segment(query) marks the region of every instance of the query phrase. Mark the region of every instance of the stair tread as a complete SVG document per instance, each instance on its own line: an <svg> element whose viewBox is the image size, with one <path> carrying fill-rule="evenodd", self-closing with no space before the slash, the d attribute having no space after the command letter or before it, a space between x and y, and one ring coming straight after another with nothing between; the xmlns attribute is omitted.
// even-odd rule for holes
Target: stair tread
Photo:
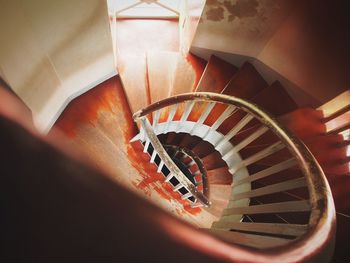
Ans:
<svg viewBox="0 0 350 263"><path fill-rule="evenodd" d="M292 111L298 108L298 106L296 103L286 91L279 81L276 81L268 87L264 89L257 95L251 101L262 107L270 113L276 116L282 115Z"/></svg>
<svg viewBox="0 0 350 263"><path fill-rule="evenodd" d="M209 142L202 140L196 144L193 148L192 151L200 157L202 158L209 155L210 154L216 151L215 150L215 149Z"/></svg>
<svg viewBox="0 0 350 263"><path fill-rule="evenodd" d="M184 93L193 92L197 85L200 78L203 73L206 63L206 61L190 53L185 57L179 54L175 72L173 86L170 95L172 96Z"/></svg>
<svg viewBox="0 0 350 263"><path fill-rule="evenodd" d="M214 222L213 228L218 229L230 229L249 232L256 232L260 234L277 234L293 236L299 236L303 234L307 231L308 225L304 224L297 224L275 223L270 223L248 222L244 222L222 221Z"/></svg>
<svg viewBox="0 0 350 263"><path fill-rule="evenodd" d="M159 52L149 51L147 54L147 61L148 77L150 94L151 104L169 97L173 84L176 67L178 59L178 52L171 52L163 51Z"/></svg>
<svg viewBox="0 0 350 263"><path fill-rule="evenodd" d="M221 93L222 91L232 78L234 74L238 71L238 68L222 59L216 56L212 55L209 60L201 79L196 89L197 92L210 92Z"/></svg>
<svg viewBox="0 0 350 263"><path fill-rule="evenodd" d="M207 172L208 180L209 184L216 184L231 185L232 183L232 174L230 174L227 168L228 167L226 167L216 168L218 169L208 170Z"/></svg>
<svg viewBox="0 0 350 263"><path fill-rule="evenodd" d="M220 218L222 214L222 213L227 206L228 204L228 200L216 199L212 199L212 198L210 199L211 205L209 208L205 208L205 211L209 212L209 213L218 218Z"/></svg>
<svg viewBox="0 0 350 263"><path fill-rule="evenodd" d="M290 131L303 140L311 138L322 135L326 134L326 128L323 122L323 114L321 110L317 110L310 108L299 108L295 110L278 118L278 121L288 128ZM307 129L304 128L307 127Z"/></svg>
<svg viewBox="0 0 350 263"><path fill-rule="evenodd" d="M224 211L223 216L226 216L240 214L274 214L279 213L302 212L309 212L311 209L310 201L308 200L300 200L296 201L278 202L272 203L255 205L251 206L247 206L228 208Z"/></svg>
<svg viewBox="0 0 350 263"><path fill-rule="evenodd" d="M120 57L118 61L118 69L129 104L130 108L133 113L149 105L149 99L147 78L146 67L146 59L144 55L123 55L123 57Z"/></svg>
<svg viewBox="0 0 350 263"><path fill-rule="evenodd" d="M340 175L349 171L349 166L345 164L349 161L346 161L348 148L346 145L342 146L341 145L344 141L344 137L339 134L328 134L326 135L316 136L308 138L303 141L308 148L312 153L321 166L323 170L326 174L340 174ZM345 163L342 162L345 161Z"/></svg>
<svg viewBox="0 0 350 263"><path fill-rule="evenodd" d="M245 62L243 65L234 76L222 92L224 94L241 98L248 99L253 97L264 89L268 87L267 83L262 77L251 63Z"/></svg>
<svg viewBox="0 0 350 263"><path fill-rule="evenodd" d="M273 248L274 247L283 245L287 244L292 241L289 239L277 238L279 237L263 236L257 235L244 233L213 229L209 229L208 232L227 242L235 244L238 244L250 247L253 247L261 249Z"/></svg>
<svg viewBox="0 0 350 263"><path fill-rule="evenodd" d="M350 90L347 90L319 107L318 110L322 110L325 118L328 118L333 115L337 112L342 110L342 109L347 107L349 105L350 97Z"/></svg>
<svg viewBox="0 0 350 263"><path fill-rule="evenodd" d="M185 147L186 148L191 149L196 145L202 141L201 138L194 136L192 136L188 134L186 134L180 142L179 144L181 147Z"/></svg>
<svg viewBox="0 0 350 263"><path fill-rule="evenodd" d="M210 195L210 200L214 199L215 200L229 201L231 195L232 189L231 185L212 184L210 184L210 192L209 197Z"/></svg>
<svg viewBox="0 0 350 263"><path fill-rule="evenodd" d="M225 162L221 157L220 153L216 151L215 152L203 158L202 157L202 161L204 165L207 170L210 170L222 167L227 167L227 166Z"/></svg>

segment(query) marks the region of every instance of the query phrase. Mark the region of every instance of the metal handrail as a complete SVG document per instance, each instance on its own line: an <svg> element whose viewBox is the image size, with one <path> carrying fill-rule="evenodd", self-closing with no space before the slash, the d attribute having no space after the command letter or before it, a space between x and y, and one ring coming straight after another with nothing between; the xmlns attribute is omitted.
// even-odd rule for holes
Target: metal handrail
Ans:
<svg viewBox="0 0 350 263"><path fill-rule="evenodd" d="M255 254L263 257L268 256L271 261L275 256L279 258L283 256L293 261L310 260L319 257L320 253L327 257L331 257L331 250L326 250L333 247L335 231L335 210L331 191L326 178L321 168L313 156L303 143L286 129L281 126L277 121L258 106L245 100L230 96L215 93L203 92L187 93L164 99L149 106L135 113L133 117L137 120L153 112L174 104L182 103L188 101L193 101L216 102L234 106L252 115L274 132L285 145L297 160L300 167L306 179L309 192L311 208L308 231L303 235L288 244Z"/></svg>

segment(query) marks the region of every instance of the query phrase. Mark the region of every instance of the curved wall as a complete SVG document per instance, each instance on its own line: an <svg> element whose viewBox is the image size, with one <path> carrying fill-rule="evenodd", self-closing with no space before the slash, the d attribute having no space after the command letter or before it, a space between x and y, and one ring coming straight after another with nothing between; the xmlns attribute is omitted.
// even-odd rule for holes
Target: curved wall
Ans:
<svg viewBox="0 0 350 263"><path fill-rule="evenodd" d="M319 105L326 102L349 88L350 77L347 71L350 66L350 35L348 31L350 20L346 10L349 10L345 1L335 1L331 4L314 0L299 2L294 1L260 0L245 1L241 0L232 0L230 1L207 1L191 49L197 51L196 54L201 56L201 49L222 52L229 54L237 55L236 65L241 63L240 56L244 56L264 64L277 73L282 76L306 94L311 97L311 105L316 101ZM297 96L298 92L290 91ZM234 62L231 56L230 62Z"/></svg>
<svg viewBox="0 0 350 263"><path fill-rule="evenodd" d="M47 131L68 102L73 98L116 74L106 3L97 0L57 1L30 0L26 1L13 0L13 1L0 1L0 35L1 39L0 54L0 69L1 77L5 79L18 96L25 102L32 111L36 126L43 131Z"/></svg>

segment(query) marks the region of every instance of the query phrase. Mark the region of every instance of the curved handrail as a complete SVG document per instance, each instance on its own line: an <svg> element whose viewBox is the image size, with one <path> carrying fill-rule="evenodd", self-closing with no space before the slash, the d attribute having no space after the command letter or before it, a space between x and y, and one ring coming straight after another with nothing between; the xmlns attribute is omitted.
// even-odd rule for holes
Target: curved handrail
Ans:
<svg viewBox="0 0 350 263"><path fill-rule="evenodd" d="M150 105L144 109L135 113L133 117L137 120L150 113L171 105L193 100L197 101L212 102L217 102L237 107L246 112L252 115L274 132L296 158L306 179L309 192L311 207L311 211L309 221L309 227L307 232L288 244L253 254L261 256L257 261L270 260L284 257L290 261L294 262L320 259L320 255L330 258L332 250L327 250L326 247L333 247L335 228L335 210L331 191L326 178L321 168L313 156L303 143L286 129L281 126L277 121L258 106L242 99L230 96L215 93L203 92L196 93L187 93L168 98ZM263 257L268 256L268 258Z"/></svg>
<svg viewBox="0 0 350 263"><path fill-rule="evenodd" d="M196 164L198 168L202 178L203 184L203 192L204 196L208 197L208 185L207 172L202 162L198 156L192 151L186 148L174 146L175 145L163 145L166 150L168 149L172 149L183 153L191 158Z"/></svg>
<svg viewBox="0 0 350 263"><path fill-rule="evenodd" d="M189 192L201 203L205 206L210 206L210 203L207 197L195 187L195 186L182 172L166 152L164 148L159 140L152 130L152 126L149 123L147 118L141 116L141 120L142 126L150 141L156 150L157 148L158 150L158 154L168 168L176 174L177 178L180 182L181 185L188 189Z"/></svg>

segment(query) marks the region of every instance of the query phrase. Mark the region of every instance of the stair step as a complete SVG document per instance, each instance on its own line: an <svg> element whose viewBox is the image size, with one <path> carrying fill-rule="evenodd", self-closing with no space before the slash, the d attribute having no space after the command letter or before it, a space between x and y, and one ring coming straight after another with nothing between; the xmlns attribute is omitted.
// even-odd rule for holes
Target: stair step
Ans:
<svg viewBox="0 0 350 263"><path fill-rule="evenodd" d="M251 100L259 106L266 110L270 113L276 116L282 115L297 109L299 107L296 103L286 91L279 81L275 81L275 82L271 84L268 88L264 89L257 95Z"/></svg>
<svg viewBox="0 0 350 263"><path fill-rule="evenodd" d="M169 133L167 134L159 134L158 137L159 141L160 140L163 145L166 144L168 143L166 143L168 138L170 134Z"/></svg>
<svg viewBox="0 0 350 263"><path fill-rule="evenodd" d="M231 174L228 171L227 167L223 167L219 168L207 171L208 180L209 184L216 184L231 185L233 180L233 178Z"/></svg>
<svg viewBox="0 0 350 263"><path fill-rule="evenodd" d="M191 149L196 145L202 141L201 138L200 138L196 136L192 136L188 134L186 134L180 141L179 145L186 148Z"/></svg>
<svg viewBox="0 0 350 263"><path fill-rule="evenodd" d="M218 218L220 218L224 209L226 208L228 204L228 200L216 199L210 198L211 204L212 205L208 208L205 208L205 210L214 216Z"/></svg>
<svg viewBox="0 0 350 263"><path fill-rule="evenodd" d="M237 108L233 106L228 106L223 104L217 103L213 109L210 114L207 118L204 123L205 124L209 126L214 126L216 130L222 123L223 122L237 113Z"/></svg>
<svg viewBox="0 0 350 263"><path fill-rule="evenodd" d="M299 108L299 109L279 117L278 121L288 128L289 130L302 140L316 137L322 135L326 133L326 128L323 122L323 114L321 110L317 110L310 108ZM307 129L304 128L307 127Z"/></svg>
<svg viewBox="0 0 350 263"><path fill-rule="evenodd" d="M237 185L245 183L249 183L254 182L254 181L263 179L271 175L273 175L291 168L297 164L297 163L296 159L292 158L291 158L276 164L275 165L266 167L262 166L258 166L258 171L256 172L250 172L250 176L245 178L234 177L235 186L236 185ZM284 177L286 176L283 176L284 179L289 179ZM292 174L295 174L294 170Z"/></svg>
<svg viewBox="0 0 350 263"><path fill-rule="evenodd" d="M343 136L339 134L326 134L328 135L318 136L303 141L322 167L323 171L327 174L331 174L333 175L337 174L341 175L349 171L349 164L346 168L347 159L349 146L349 141L345 141Z"/></svg>
<svg viewBox="0 0 350 263"><path fill-rule="evenodd" d="M218 229L227 229L238 230L242 231L253 232L269 234L277 234L291 236L299 236L303 234L307 231L308 226L303 224L290 224L272 223L268 223L242 222L222 221L214 222L212 227Z"/></svg>
<svg viewBox="0 0 350 263"><path fill-rule="evenodd" d="M224 211L223 214L225 216L240 214L251 214L272 213L276 213L297 212L301 212L310 211L311 207L311 206L308 200L303 200L299 201L292 201L277 203L264 204L251 206L241 207L229 208Z"/></svg>
<svg viewBox="0 0 350 263"><path fill-rule="evenodd" d="M281 238L268 236L263 236L238 232L229 231L214 229L209 229L208 232L221 239L229 243L236 244L262 249L266 249L287 244L293 240Z"/></svg>
<svg viewBox="0 0 350 263"><path fill-rule="evenodd" d="M146 57L143 55L124 55L118 59L118 71L120 75L121 79L129 104L130 108L133 113L149 105L150 100L148 90L147 76L146 69Z"/></svg>
<svg viewBox="0 0 350 263"><path fill-rule="evenodd" d="M268 130L268 131L258 138L251 143L245 148L240 151L240 155L244 158L253 154L258 151L262 150L263 148L276 142L280 140L279 139L271 130Z"/></svg>
<svg viewBox="0 0 350 263"><path fill-rule="evenodd" d="M324 118L331 119L335 118L338 114L336 114L340 112L344 109L348 109L349 104L350 100L350 90L347 90L329 101L318 108L318 110L322 110L323 112Z"/></svg>
<svg viewBox="0 0 350 263"><path fill-rule="evenodd" d="M245 62L239 70L234 76L222 92L224 94L241 98L247 99L251 98L255 96L264 89L268 87L267 83L262 77L251 63Z"/></svg>
<svg viewBox="0 0 350 263"><path fill-rule="evenodd" d="M170 94L172 96L179 94L186 93L194 91L203 72L206 64L206 61L194 55L188 54L186 58L179 54L176 67L173 84Z"/></svg>
<svg viewBox="0 0 350 263"><path fill-rule="evenodd" d="M239 151L245 147L249 145L261 136L266 133L269 129L269 128L265 126L262 126L258 128L243 140L242 140L237 144L234 147L232 151L234 152L238 152Z"/></svg>
<svg viewBox="0 0 350 263"><path fill-rule="evenodd" d="M212 55L210 58L196 89L196 92L208 92L221 93L226 86L232 78L234 74L238 71L238 68L222 59L216 56Z"/></svg>
<svg viewBox="0 0 350 263"><path fill-rule="evenodd" d="M165 52L167 51L158 52L148 51L147 54L147 62L148 76L150 95L151 103L154 103L163 99L169 97L171 91L173 86L174 76L178 59L178 52Z"/></svg>
<svg viewBox="0 0 350 263"><path fill-rule="evenodd" d="M277 142L273 144L254 154L246 158L243 162L245 166L255 163L260 160L268 157L276 153L283 156L280 151L285 148L285 145L281 142ZM287 158L283 158L284 161ZM232 172L234 171L229 171Z"/></svg>
<svg viewBox="0 0 350 263"><path fill-rule="evenodd" d="M216 151L214 147L209 143L207 141L203 141L203 140L201 141L193 147L192 151L198 156L201 158L205 158L204 157L209 155Z"/></svg>
<svg viewBox="0 0 350 263"><path fill-rule="evenodd" d="M232 189L231 185L212 184L210 186L209 192L210 200L218 200L227 201L229 200L231 195Z"/></svg>
<svg viewBox="0 0 350 263"><path fill-rule="evenodd" d="M212 55L209 60L206 68L199 84L196 91L200 92L204 92L204 91L208 92L221 93L225 88L230 81L238 70L238 68L231 64L213 55ZM211 112L207 119L204 123L210 126L217 120L227 107L222 104L217 104Z"/></svg>
<svg viewBox="0 0 350 263"><path fill-rule="evenodd" d="M176 144L174 144L177 139L177 138L179 135L173 132L165 134L167 135L165 142L162 144L174 145Z"/></svg>
<svg viewBox="0 0 350 263"><path fill-rule="evenodd" d="M278 183L269 185L252 190L245 192L241 192L237 194L234 194L231 198L231 200L240 200L240 199L256 197L266 195L283 192L289 190L306 187L307 186L306 179L303 177L299 178L293 179L292 180L288 180Z"/></svg>
<svg viewBox="0 0 350 263"><path fill-rule="evenodd" d="M207 170L212 170L218 168L227 166L225 162L221 157L221 155L219 152L215 151L215 152L207 156L202 159L203 164Z"/></svg>

